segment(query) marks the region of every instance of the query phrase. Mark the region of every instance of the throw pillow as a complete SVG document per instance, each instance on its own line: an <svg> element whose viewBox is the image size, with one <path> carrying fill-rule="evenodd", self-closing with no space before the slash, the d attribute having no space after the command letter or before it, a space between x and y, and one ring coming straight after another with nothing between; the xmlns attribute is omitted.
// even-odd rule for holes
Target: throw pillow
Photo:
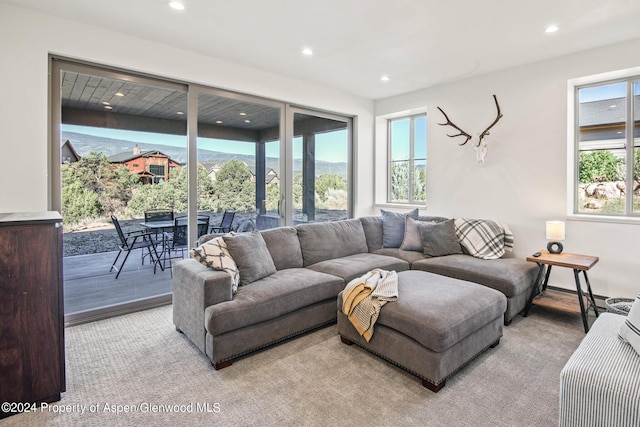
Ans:
<svg viewBox="0 0 640 427"><path fill-rule="evenodd" d="M455 219L455 227L461 246L471 255L480 259L496 259L500 258L505 254L505 250L511 251L513 246L513 235L507 226L490 220L463 219Z"/></svg>
<svg viewBox="0 0 640 427"><path fill-rule="evenodd" d="M383 248L399 248L404 238L405 226L405 218L408 216L417 219L418 215L418 210L417 208L405 214L386 211L381 209L381 213L383 225Z"/></svg>
<svg viewBox="0 0 640 427"><path fill-rule="evenodd" d="M462 254L460 243L456 234L454 220L452 219L438 223L420 223L418 226L422 241L423 252L426 257L434 257L458 254Z"/></svg>
<svg viewBox="0 0 640 427"><path fill-rule="evenodd" d="M401 250L410 251L416 251L423 252L423 247L421 234L419 229L419 225L425 223L436 223L431 221L420 221L416 220L409 216L406 217L404 238L400 247Z"/></svg>
<svg viewBox="0 0 640 427"><path fill-rule="evenodd" d="M630 311L626 318L625 323L620 327L619 336L623 341L628 342L640 356L640 294L638 294L635 299Z"/></svg>
<svg viewBox="0 0 640 427"><path fill-rule="evenodd" d="M239 281L239 271L235 262L231 256L223 238L218 237L208 240L196 248L190 250L190 255L195 259L207 267L216 270L224 271L231 275L233 283L233 293L237 292Z"/></svg>
<svg viewBox="0 0 640 427"><path fill-rule="evenodd" d="M268 276L276 272L275 266L261 233L257 231L246 233L241 233L233 235L228 235L222 236L225 242L231 255L236 263L239 271L240 278L239 285L243 286Z"/></svg>

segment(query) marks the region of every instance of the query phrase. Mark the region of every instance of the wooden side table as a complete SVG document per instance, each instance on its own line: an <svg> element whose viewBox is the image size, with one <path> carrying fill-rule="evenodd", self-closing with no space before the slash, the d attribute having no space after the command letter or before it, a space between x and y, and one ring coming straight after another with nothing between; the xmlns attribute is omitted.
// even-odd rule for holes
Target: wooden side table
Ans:
<svg viewBox="0 0 640 427"><path fill-rule="evenodd" d="M536 262L539 268L534 288L525 308L524 316L527 316L530 308L536 295L545 291L547 287L552 266L566 267L573 269L577 294L580 305L580 308L585 334L589 329L587 318L588 309L592 307L597 318L599 313L593 296L589 280L587 274L588 270L599 261L598 257L593 256L573 254L567 253L553 254L546 251L540 251L540 256L536 257L532 256L527 257L527 261ZM580 272L582 272L586 283L586 293L580 282ZM544 280L541 290L539 283L544 273ZM544 271L546 265L546 274ZM585 305L584 299L587 300Z"/></svg>

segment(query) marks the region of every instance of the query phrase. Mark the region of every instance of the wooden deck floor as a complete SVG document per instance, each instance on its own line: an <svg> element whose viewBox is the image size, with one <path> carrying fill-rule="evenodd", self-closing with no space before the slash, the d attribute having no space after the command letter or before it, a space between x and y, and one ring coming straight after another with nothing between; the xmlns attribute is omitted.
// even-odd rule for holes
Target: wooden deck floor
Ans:
<svg viewBox="0 0 640 427"><path fill-rule="evenodd" d="M171 274L169 269L163 271L158 268L155 275L147 259L142 266L140 251L134 251L130 255L120 276L115 280L116 271L108 272L117 252L111 252L65 257L63 261L64 281L64 305L66 315L122 304L172 293Z"/></svg>

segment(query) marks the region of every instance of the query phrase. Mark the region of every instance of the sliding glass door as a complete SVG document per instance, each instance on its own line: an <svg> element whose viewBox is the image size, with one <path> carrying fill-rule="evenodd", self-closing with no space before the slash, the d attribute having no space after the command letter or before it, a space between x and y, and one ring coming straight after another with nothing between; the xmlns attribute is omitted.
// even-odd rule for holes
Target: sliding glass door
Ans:
<svg viewBox="0 0 640 427"><path fill-rule="evenodd" d="M284 225L344 219L352 216L352 118L295 106L282 102L193 84L177 82L51 57L50 209L63 213L65 228L65 311L72 323L89 312L118 313L155 304L171 302L171 268L165 257L185 256L186 251L174 252L176 219L180 219L181 246L192 247L200 236L212 232L263 230ZM134 230L152 232L162 264L155 255L131 251L125 265L120 264L127 252L115 259L124 244L117 229L119 224L125 236ZM160 215L158 211L166 212L165 225L151 224L147 217ZM233 215L233 221L225 227L222 223L226 212ZM102 314L90 314L87 318L94 319Z"/></svg>
<svg viewBox="0 0 640 427"><path fill-rule="evenodd" d="M320 113L305 109L296 108L292 110L293 134L293 223L322 222L345 219L351 216L351 175L350 171L351 157L351 119L337 115Z"/></svg>
<svg viewBox="0 0 640 427"><path fill-rule="evenodd" d="M234 211L232 229L244 231L272 228L281 225L279 210L282 172L280 166L282 104L276 102L210 89L198 89L197 156L198 172L198 211L211 216L212 226L219 226L225 211ZM228 231L215 228L217 232Z"/></svg>
<svg viewBox="0 0 640 427"><path fill-rule="evenodd" d="M54 60L51 69L51 118L52 128L50 161L51 179L51 208L62 213L64 220L64 259L65 313L72 320L89 312L113 312L123 305L149 304L171 300L171 273L163 271L158 259L165 255L165 235L172 230L172 218L187 213L187 89L186 85L80 64ZM145 232L149 235L137 239L138 244L145 238L153 239L156 244L144 250L129 251L126 246L134 241L134 232Z"/></svg>

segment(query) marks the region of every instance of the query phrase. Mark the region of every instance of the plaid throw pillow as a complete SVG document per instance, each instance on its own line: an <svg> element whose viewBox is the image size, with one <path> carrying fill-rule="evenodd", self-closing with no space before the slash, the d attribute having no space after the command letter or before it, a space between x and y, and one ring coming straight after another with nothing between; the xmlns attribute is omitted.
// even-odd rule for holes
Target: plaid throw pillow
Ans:
<svg viewBox="0 0 640 427"><path fill-rule="evenodd" d="M237 292L239 281L239 271L237 266L230 254L223 238L217 237L206 242L189 252L192 257L207 267L215 270L224 271L231 275L233 283L233 294Z"/></svg>
<svg viewBox="0 0 640 427"><path fill-rule="evenodd" d="M471 255L477 258L484 259L496 259L500 258L505 254L505 250L511 251L513 246L513 237L511 231L505 225L489 220L483 220L460 218L462 219L455 219L455 225L456 233L461 244L466 251Z"/></svg>
<svg viewBox="0 0 640 427"><path fill-rule="evenodd" d="M624 323L619 330L619 337L624 341L630 344L639 355L640 353L640 294L638 294Z"/></svg>

